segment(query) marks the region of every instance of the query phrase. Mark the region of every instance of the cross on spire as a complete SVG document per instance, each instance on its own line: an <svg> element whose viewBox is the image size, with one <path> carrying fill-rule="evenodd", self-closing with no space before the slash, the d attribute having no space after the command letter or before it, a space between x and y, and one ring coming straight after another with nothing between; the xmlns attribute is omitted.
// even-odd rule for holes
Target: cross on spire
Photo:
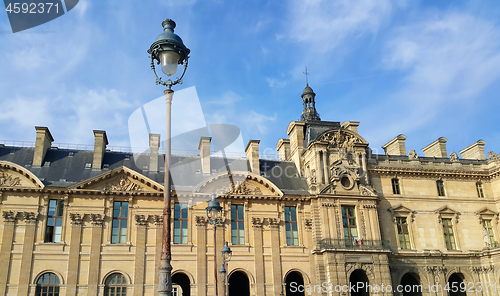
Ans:
<svg viewBox="0 0 500 296"><path fill-rule="evenodd" d="M308 74L307 65L305 68L305 72L303 72L306 78L306 83L308 86L308 78L309 72Z"/></svg>

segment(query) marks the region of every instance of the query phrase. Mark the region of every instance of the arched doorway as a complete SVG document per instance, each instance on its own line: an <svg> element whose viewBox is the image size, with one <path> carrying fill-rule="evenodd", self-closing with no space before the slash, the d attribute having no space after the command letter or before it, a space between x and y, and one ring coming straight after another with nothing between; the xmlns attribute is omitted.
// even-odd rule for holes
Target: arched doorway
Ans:
<svg viewBox="0 0 500 296"><path fill-rule="evenodd" d="M417 274L407 273L402 277L400 285L401 284L402 287L400 288L403 296L422 296L422 287L420 284L419 276Z"/></svg>
<svg viewBox="0 0 500 296"><path fill-rule="evenodd" d="M180 286L182 290L182 295L183 296L190 296L190 281L189 277L185 274L181 272L177 273L175 273L172 277L172 282L174 285L176 284ZM178 294L179 296L181 295L179 292Z"/></svg>
<svg viewBox="0 0 500 296"><path fill-rule="evenodd" d="M358 270L353 271L350 276L349 281L350 286L355 286L354 290L351 294L351 296L367 296L369 295L369 291L368 287L369 281L367 276L364 270L360 269L356 269Z"/></svg>
<svg viewBox="0 0 500 296"><path fill-rule="evenodd" d="M250 296L250 285L249 280L247 276L244 272L238 271L234 271L236 272L231 273L228 280L229 290L229 296Z"/></svg>
<svg viewBox="0 0 500 296"><path fill-rule="evenodd" d="M293 272L288 273L285 279L286 288L285 289L285 295L288 296L303 296L305 295L304 290L304 281L302 276L299 272L295 271L291 271Z"/></svg>
<svg viewBox="0 0 500 296"><path fill-rule="evenodd" d="M464 278L463 274L459 273L454 273L449 277L448 284L449 289L448 291L448 295L451 296L466 296L465 288L466 288L463 284L462 286L462 290L460 284L463 282ZM457 291L454 292L453 290L456 290L452 287L457 287Z"/></svg>

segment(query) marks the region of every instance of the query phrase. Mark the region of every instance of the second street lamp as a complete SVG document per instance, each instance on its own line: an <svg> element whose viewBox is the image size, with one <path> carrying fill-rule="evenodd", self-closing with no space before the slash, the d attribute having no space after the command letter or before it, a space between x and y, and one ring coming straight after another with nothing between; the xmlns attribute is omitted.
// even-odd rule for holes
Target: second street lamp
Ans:
<svg viewBox="0 0 500 296"><path fill-rule="evenodd" d="M231 259L232 257L232 251L228 245L228 242L226 241L224 246L221 252L222 258L224 263L221 265L223 266L224 270L224 280L223 278L224 284L224 296L226 296L228 293L228 288L227 273L225 268L224 267ZM220 273L222 271L222 267L221 269Z"/></svg>
<svg viewBox="0 0 500 296"><path fill-rule="evenodd" d="M216 236L216 226L221 223L222 213L222 208L219 203L216 199L216 195L214 192L212 195L212 200L208 204L206 208L206 212L209 223L213 225L214 241L214 281L215 279L214 288L215 292L214 295L216 296L218 295L217 284L217 267Z"/></svg>
<svg viewBox="0 0 500 296"><path fill-rule="evenodd" d="M164 92L166 100L166 126L164 180L164 196L163 219L162 244L161 263L159 270L158 292L160 296L171 296L172 289L171 270L172 272L171 259L171 188L169 171L171 154L171 108L173 93L172 86L181 83L187 68L190 50L184 45L180 37L173 32L176 25L170 18L162 22L164 32L157 36L155 40L148 50L150 57L151 67L156 78L156 83L168 87ZM155 61L161 65L162 72L168 76L171 76L176 73L178 65L184 65L182 75L174 81L170 80L164 81L158 76L155 70Z"/></svg>

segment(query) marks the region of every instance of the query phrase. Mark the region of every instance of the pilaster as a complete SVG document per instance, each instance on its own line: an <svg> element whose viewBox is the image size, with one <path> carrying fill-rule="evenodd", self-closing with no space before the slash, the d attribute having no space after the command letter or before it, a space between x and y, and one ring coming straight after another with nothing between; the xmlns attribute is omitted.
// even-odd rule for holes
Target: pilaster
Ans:
<svg viewBox="0 0 500 296"><path fill-rule="evenodd" d="M207 223L207 219L203 216L196 216L195 218L197 234L197 280L198 292L197 296L207 296L207 235L206 231Z"/></svg>
<svg viewBox="0 0 500 296"><path fill-rule="evenodd" d="M135 248L136 252L135 254L134 281L134 295L139 296L144 295L144 285L145 263L146 234L147 223L148 225L147 217L143 215L139 215L135 214L136 228L136 238L135 242L136 244Z"/></svg>
<svg viewBox="0 0 500 296"><path fill-rule="evenodd" d="M90 214L90 218L92 226L92 230L91 234L92 238L91 241L89 269L88 284L88 296L97 296L99 281L99 277L101 253L102 231L104 220L104 215L100 214Z"/></svg>
<svg viewBox="0 0 500 296"><path fill-rule="evenodd" d="M252 224L254 232L254 249L255 263L256 285L256 295L265 295L265 272L264 267L263 244L263 219L252 217Z"/></svg>
<svg viewBox="0 0 500 296"><path fill-rule="evenodd" d="M84 224L84 214L69 213L72 225L69 245L69 249L68 268L67 281L66 296L75 296L77 293L78 275L80 267L79 262L80 264L80 248L82 232L82 227Z"/></svg>
<svg viewBox="0 0 500 296"><path fill-rule="evenodd" d="M29 291L29 286L31 279L31 270L33 253L34 243L36 224L38 216L38 213L32 212L23 212L23 216L25 221L25 232L23 244L23 249L22 253L20 270L18 292L18 296L28 295Z"/></svg>
<svg viewBox="0 0 500 296"><path fill-rule="evenodd" d="M280 242L279 230L280 222L279 218L268 218L269 224L271 229L271 233L272 249L271 247L272 255L272 265L273 273L274 291L273 296L279 296L281 292L282 286L282 274Z"/></svg>
<svg viewBox="0 0 500 296"><path fill-rule="evenodd" d="M11 255L13 238L16 219L17 221L18 214L17 212L9 211L3 211L4 228L3 229L2 242L0 252L0 262L3 262L0 265L0 295L6 295L7 289L7 284L9 276L11 260L10 261Z"/></svg>

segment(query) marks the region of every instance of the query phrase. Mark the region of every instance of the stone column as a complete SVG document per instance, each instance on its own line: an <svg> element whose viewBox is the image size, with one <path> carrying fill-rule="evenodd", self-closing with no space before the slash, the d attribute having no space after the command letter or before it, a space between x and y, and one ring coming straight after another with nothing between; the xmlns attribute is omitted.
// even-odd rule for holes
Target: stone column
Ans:
<svg viewBox="0 0 500 296"><path fill-rule="evenodd" d="M271 228L272 253L272 265L273 273L274 291L273 296L279 296L281 292L283 279L281 261L281 255L279 230L280 222L279 218L269 218L268 221Z"/></svg>
<svg viewBox="0 0 500 296"><path fill-rule="evenodd" d="M252 223L254 231L254 248L255 264L256 286L256 295L265 295L265 272L264 267L263 244L263 221L261 218L257 218L253 217L252 219Z"/></svg>
<svg viewBox="0 0 500 296"><path fill-rule="evenodd" d="M134 296L140 296L144 295L144 286L145 264L146 237L146 228L148 223L147 218L143 215L135 215L136 225L136 246L134 274Z"/></svg>
<svg viewBox="0 0 500 296"><path fill-rule="evenodd" d="M26 225L25 226L25 232L23 244L23 248L21 262L19 279L18 294L20 296L28 295L29 291L29 286L31 278L31 270L33 253L36 223L39 214L34 212L24 212L23 214Z"/></svg>
<svg viewBox="0 0 500 296"><path fill-rule="evenodd" d="M156 233L155 242L155 257L154 266L155 270L154 283L153 282L154 288L154 296L158 295L157 287L159 280L159 268L161 264L162 239L163 223L163 215L150 215L150 216L153 220L155 224Z"/></svg>
<svg viewBox="0 0 500 296"><path fill-rule="evenodd" d="M196 216L195 218L197 229L197 282L198 292L197 296L207 296L207 232L206 234L207 219L203 216Z"/></svg>
<svg viewBox="0 0 500 296"><path fill-rule="evenodd" d="M102 228L104 221L104 215L100 214L90 214L90 218L92 225L92 233L90 253L89 271L88 280L88 289L87 296L97 296L98 292L99 279L100 269L100 257L102 237Z"/></svg>
<svg viewBox="0 0 500 296"><path fill-rule="evenodd" d="M82 227L84 224L84 213L83 215L72 213L70 213L71 225L72 223L69 249L68 268L67 281L66 296L75 296L77 292L78 275L80 266L79 267L80 257L80 248L82 232Z"/></svg>
<svg viewBox="0 0 500 296"><path fill-rule="evenodd" d="M0 265L0 295L6 295L7 289L7 285L10 267L11 259L10 261L11 255L13 238L15 226L15 221L17 220L18 214L17 212L9 211L3 211L4 228L3 229L2 242L0 252L0 262L3 262Z"/></svg>

